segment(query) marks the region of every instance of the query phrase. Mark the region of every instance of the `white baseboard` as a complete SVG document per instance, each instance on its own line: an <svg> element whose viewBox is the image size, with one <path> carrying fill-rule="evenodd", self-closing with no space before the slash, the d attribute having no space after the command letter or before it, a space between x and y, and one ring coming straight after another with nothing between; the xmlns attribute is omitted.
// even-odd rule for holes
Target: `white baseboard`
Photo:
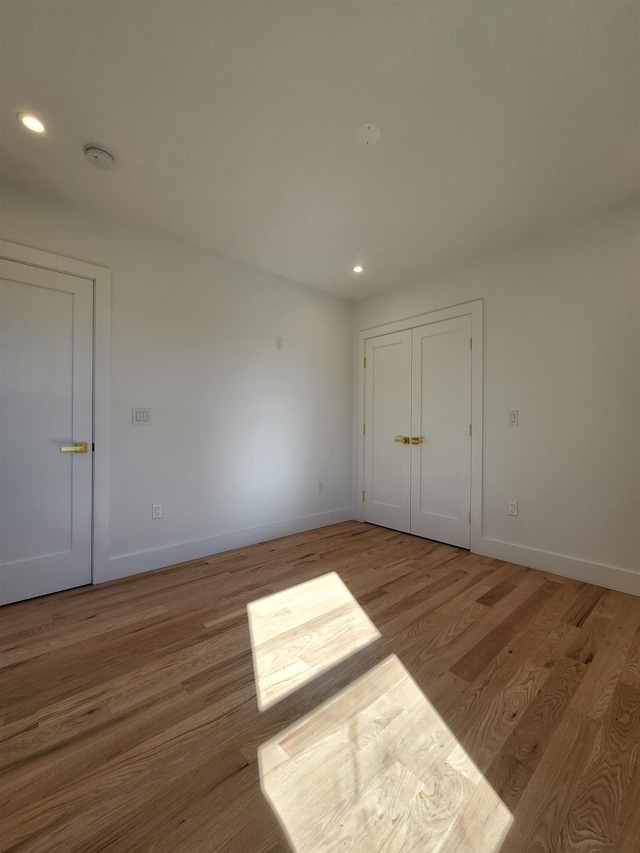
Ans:
<svg viewBox="0 0 640 853"><path fill-rule="evenodd" d="M640 572L584 561L566 556L520 546L499 540L483 537L479 543L474 544L473 552L513 563L630 594L640 596Z"/></svg>
<svg viewBox="0 0 640 853"><path fill-rule="evenodd" d="M106 565L97 568L94 572L94 583L100 583L196 559L269 540L354 519L354 506L282 521L262 526L221 534L211 537L180 543L166 547L110 557Z"/></svg>
<svg viewBox="0 0 640 853"><path fill-rule="evenodd" d="M94 583L100 583L200 558L230 550L357 518L357 505L336 510L283 521L263 526L236 531L156 549L110 557L106 566L95 572ZM536 549L528 548L488 537L482 537L472 548L475 553L634 595L640 596L640 572L590 562Z"/></svg>

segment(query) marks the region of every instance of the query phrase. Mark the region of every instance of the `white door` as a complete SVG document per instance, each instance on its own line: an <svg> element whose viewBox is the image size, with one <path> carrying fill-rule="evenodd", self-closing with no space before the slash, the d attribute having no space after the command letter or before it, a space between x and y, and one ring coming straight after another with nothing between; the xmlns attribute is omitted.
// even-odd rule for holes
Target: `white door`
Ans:
<svg viewBox="0 0 640 853"><path fill-rule="evenodd" d="M466 548L470 547L471 452L471 319L468 315L455 319L442 321L413 329L412 386L412 436L423 442L412 446L411 491L411 532L416 535Z"/></svg>
<svg viewBox="0 0 640 853"><path fill-rule="evenodd" d="M366 521L406 532L410 531L410 451L409 438L411 426L411 331L407 330L366 340L365 401L365 421L364 450L365 454L364 515Z"/></svg>
<svg viewBox="0 0 640 853"><path fill-rule="evenodd" d="M366 521L465 548L470 548L471 458L471 317L467 316L440 321L414 329L367 339L365 346L366 360L365 379L364 493L363 516Z"/></svg>
<svg viewBox="0 0 640 853"><path fill-rule="evenodd" d="M92 454L92 361L93 283L81 278L14 261L0 260L0 603L4 604L45 594L91 582ZM87 442L87 452L64 451L82 443Z"/></svg>

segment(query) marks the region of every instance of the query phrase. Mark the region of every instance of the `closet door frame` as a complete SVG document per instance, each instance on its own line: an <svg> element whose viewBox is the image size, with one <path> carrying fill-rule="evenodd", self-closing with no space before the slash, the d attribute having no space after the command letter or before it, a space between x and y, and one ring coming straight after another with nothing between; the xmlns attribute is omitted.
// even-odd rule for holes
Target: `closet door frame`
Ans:
<svg viewBox="0 0 640 853"><path fill-rule="evenodd" d="M355 434L356 454L356 475L355 514L357 519L364 520L362 493L364 489L364 448L363 425L365 421L365 348L367 339L381 335L408 330L433 323L464 316L470 316L472 333L471 366L471 390L472 400L471 409L472 425L471 448L471 551L481 552L482 528L482 432L483 418L482 414L483 398L483 299L478 299L359 331L356 347L357 359L357 413Z"/></svg>

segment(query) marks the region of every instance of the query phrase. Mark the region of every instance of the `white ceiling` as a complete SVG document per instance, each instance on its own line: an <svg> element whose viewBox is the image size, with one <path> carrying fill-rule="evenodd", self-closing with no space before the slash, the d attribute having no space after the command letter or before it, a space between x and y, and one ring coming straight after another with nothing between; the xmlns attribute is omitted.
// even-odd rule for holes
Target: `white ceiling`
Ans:
<svg viewBox="0 0 640 853"><path fill-rule="evenodd" d="M434 270L627 200L640 192L639 136L640 3L623 0L420 0L416 1L232 0L1 0L1 173L11 180L297 280L351 298L424 278ZM83 156L84 144L98 142L114 152L118 167L109 173L92 168ZM16 112L29 109L44 117L50 132L44 137L31 136L16 122ZM354 137L359 125L377 123L383 135L376 145L364 148ZM361 277L349 271L356 262L366 266Z"/></svg>

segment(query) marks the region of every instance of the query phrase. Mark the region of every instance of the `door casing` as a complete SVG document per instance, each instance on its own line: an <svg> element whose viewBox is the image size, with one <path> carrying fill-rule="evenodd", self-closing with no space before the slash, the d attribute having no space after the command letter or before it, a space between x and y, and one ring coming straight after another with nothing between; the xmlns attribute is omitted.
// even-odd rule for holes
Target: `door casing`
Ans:
<svg viewBox="0 0 640 853"><path fill-rule="evenodd" d="M93 456L92 569L92 583L98 583L108 567L109 517L110 406L111 306L111 271L104 267L3 240L0 240L0 257L7 260L14 261L82 278L92 282L94 298L93 337L93 440L95 448Z"/></svg>
<svg viewBox="0 0 640 853"><path fill-rule="evenodd" d="M483 340L483 299L478 299L360 331L356 345L358 386L357 391L357 413L355 433L356 487L355 502L357 519L363 520L362 493L364 489L364 446L363 425L365 421L365 372L364 363L366 339L403 331L446 320L469 315L471 319L472 336L471 365L472 422L471 452L471 551L479 550L482 537L482 470Z"/></svg>

